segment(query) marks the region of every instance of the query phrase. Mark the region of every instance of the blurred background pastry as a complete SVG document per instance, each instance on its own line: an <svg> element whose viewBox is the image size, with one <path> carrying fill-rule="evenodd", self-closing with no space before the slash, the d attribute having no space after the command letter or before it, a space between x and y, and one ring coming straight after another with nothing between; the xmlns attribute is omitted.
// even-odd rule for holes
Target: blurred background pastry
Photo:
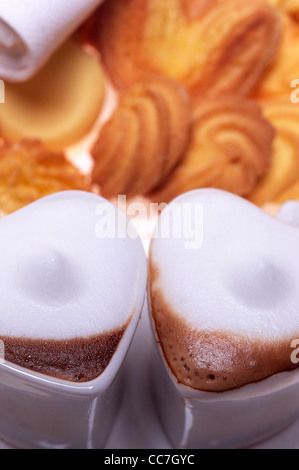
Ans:
<svg viewBox="0 0 299 470"><path fill-rule="evenodd" d="M299 0L263 0L265 1L269 4L276 7L287 13L295 19L298 20L299 18Z"/></svg>
<svg viewBox="0 0 299 470"><path fill-rule="evenodd" d="M58 192L68 190L77 190L90 191L91 189L88 178L79 171L66 157L62 152L54 152L45 147L41 142L32 140L26 140L15 144L3 143L0 146L0 208L3 214L8 214L17 210L45 196Z"/></svg>
<svg viewBox="0 0 299 470"><path fill-rule="evenodd" d="M281 21L277 10L259 0L195 0L191 1L181 0L108 0L100 7L99 14L98 45L106 68L117 89L128 89L136 82L146 79L149 74L160 73L178 80L193 94L206 94L213 95L236 92L247 94L251 92L263 73L276 56L281 32Z"/></svg>
<svg viewBox="0 0 299 470"><path fill-rule="evenodd" d="M281 12L281 21L283 26L280 44L278 52L274 61L263 76L254 92L255 98L260 99L282 96L289 98L292 91L291 84L294 80L299 78L298 72L299 70L299 57L298 53L299 43L299 25L293 18Z"/></svg>
<svg viewBox="0 0 299 470"><path fill-rule="evenodd" d="M182 160L160 189L150 196L156 201L168 202L181 193L199 188L211 187L226 190L242 196L248 195L254 188L258 180L268 172L271 162L273 141L275 136L275 131L272 125L263 117L261 109L256 102L250 99L236 95L222 97L201 99L197 101L193 112L191 134L187 149Z"/></svg>
<svg viewBox="0 0 299 470"><path fill-rule="evenodd" d="M264 115L272 124L276 130L276 134L273 147L272 160L269 170L262 179L258 182L249 198L252 202L258 205L262 205L280 200L286 202L286 197L298 199L299 194L297 189L294 193L292 189L294 184L299 183L299 106L292 103L289 98L278 98L273 100L265 101L261 103Z"/></svg>
<svg viewBox="0 0 299 470"><path fill-rule="evenodd" d="M72 38L67 41L52 57L40 71L29 80L21 83L6 83L5 89L6 95L6 104L0 107L0 123L1 133L4 138L14 142L26 138L42 140L48 147L56 150L64 149L75 144L90 132L102 109L105 98L106 86L105 75L99 57L85 50L80 43Z"/></svg>
<svg viewBox="0 0 299 470"><path fill-rule="evenodd" d="M82 14L81 23L72 8L73 20L72 32L63 43L61 32L55 51L31 77L6 82L6 104L0 106L0 141L11 148L16 144L26 154L43 153L42 149L53 155L59 153L83 176L92 180L87 189L112 199L123 193L129 197L145 197L148 202L166 202L181 193L201 187L217 187L244 196L260 206L277 203L291 197L298 199L299 121L298 105L291 102L292 84L297 78L299 99L299 60L296 55L299 44L298 0L164 0L104 0L88 0L87 9L92 15ZM2 195L6 191L8 201L15 187L11 183L10 170L2 173ZM29 151L23 140L39 141L39 150ZM35 178L39 171L40 160L31 157L30 165L36 166ZM13 151L12 163L21 165L21 158L16 159ZM55 178L59 176L58 164Z"/></svg>
<svg viewBox="0 0 299 470"><path fill-rule="evenodd" d="M191 109L189 96L185 90L178 82L164 77L154 77L138 84L128 91L120 95L118 106L111 118L101 130L99 137L92 150L92 155L95 163L92 175L92 181L100 186L101 195L112 198L120 194L131 196L143 195L148 193L164 181L174 168L182 157L188 142L191 117Z"/></svg>

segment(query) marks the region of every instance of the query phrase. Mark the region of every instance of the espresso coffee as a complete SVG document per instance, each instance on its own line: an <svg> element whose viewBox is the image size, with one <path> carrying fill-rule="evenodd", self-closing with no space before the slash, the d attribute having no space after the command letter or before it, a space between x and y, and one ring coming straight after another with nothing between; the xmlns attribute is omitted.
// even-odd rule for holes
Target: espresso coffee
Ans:
<svg viewBox="0 0 299 470"><path fill-rule="evenodd" d="M92 380L99 376L109 364L129 326L132 317L144 297L147 267L145 254L139 237L126 236L127 220L112 204L96 195L82 192L64 192L43 199L1 220L0 242L3 254L0 267L0 280L2 288L0 295L0 339L4 344L5 361L10 362L42 374L74 382L84 382Z"/></svg>
<svg viewBox="0 0 299 470"><path fill-rule="evenodd" d="M159 347L169 370L174 376L177 382L197 390L215 392L222 392L260 381L280 372L287 371L299 366L292 361L292 341L299 336L299 267L296 260L299 249L298 230L275 219L241 198L218 190L201 190L188 193L175 200L162 214L151 244L149 270L149 292L151 316ZM194 209L196 204L202 205L202 245L192 249L191 236L185 237L183 229L187 222L194 227L196 221L189 219L197 213Z"/></svg>
<svg viewBox="0 0 299 470"><path fill-rule="evenodd" d="M124 334L126 327L124 327L106 334L84 338L76 338L68 340L38 340L15 338L2 337L4 345L5 356L5 360L30 370L53 377L74 382L87 382L92 380L99 376L108 365L118 346Z"/></svg>

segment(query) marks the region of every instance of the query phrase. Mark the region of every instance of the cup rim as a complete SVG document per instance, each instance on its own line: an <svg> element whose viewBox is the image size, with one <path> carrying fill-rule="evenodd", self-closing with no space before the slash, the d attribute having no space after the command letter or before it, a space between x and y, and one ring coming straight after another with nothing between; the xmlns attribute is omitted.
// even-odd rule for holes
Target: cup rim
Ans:
<svg viewBox="0 0 299 470"><path fill-rule="evenodd" d="M146 295L139 297L136 307L133 312L125 331L109 363L101 374L93 380L86 382L74 382L49 376L38 372L36 372L8 361L0 364L0 375L4 371L12 375L16 378L22 378L32 385L43 387L50 389L54 392L60 393L71 394L81 396L93 396L104 392L112 383L116 377L127 354L134 337L140 318L141 313L146 299ZM142 279L143 284L146 284L145 279Z"/></svg>
<svg viewBox="0 0 299 470"><path fill-rule="evenodd" d="M150 324L154 339L156 349L159 355L159 358L166 373L182 399L190 400L196 402L205 402L209 401L220 402L234 400L242 400L260 397L274 393L295 385L298 385L299 381L299 366L291 370L282 371L272 375L262 380L256 382L252 382L239 387L221 392L218 392L198 390L179 382L170 368L165 358L161 344L158 338L154 319L151 310L150 299L148 295L147 301L150 320Z"/></svg>

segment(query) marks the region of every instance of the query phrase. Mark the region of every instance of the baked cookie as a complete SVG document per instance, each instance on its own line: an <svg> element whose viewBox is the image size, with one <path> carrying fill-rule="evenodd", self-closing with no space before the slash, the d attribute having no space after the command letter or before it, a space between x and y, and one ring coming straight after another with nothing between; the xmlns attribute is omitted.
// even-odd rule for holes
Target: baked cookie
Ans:
<svg viewBox="0 0 299 470"><path fill-rule="evenodd" d="M159 73L178 80L194 95L205 94L213 95L236 92L247 94L251 92L265 70L275 57L278 49L281 31L280 15L277 10L258 0L116 0L105 2L100 10L98 42L103 61L112 80L118 89L127 89L137 82L146 79L151 73Z"/></svg>
<svg viewBox="0 0 299 470"><path fill-rule="evenodd" d="M268 172L257 184L249 198L252 202L258 205L263 205L267 203L285 202L289 199L298 199L299 195L299 111L299 105L294 105L288 98L261 102L261 104L265 116L276 129L276 135L273 147L273 151L272 162Z"/></svg>
<svg viewBox="0 0 299 470"><path fill-rule="evenodd" d="M271 124L263 117L260 107L253 100L235 95L223 97L202 99L197 102L193 115L191 136L185 156L163 185L154 193L150 195L156 202L168 202L180 194L194 189L207 187L222 189L243 196L248 195L253 189L259 179L266 174L271 165L272 148L275 132Z"/></svg>
<svg viewBox="0 0 299 470"><path fill-rule="evenodd" d="M12 144L8 143L3 143L0 147L0 209L4 214L8 214L17 210L45 196L58 192L68 190L80 190L89 191L91 188L85 177L66 157L63 153L50 151L40 141L26 140L19 143Z"/></svg>
<svg viewBox="0 0 299 470"><path fill-rule="evenodd" d="M111 118L104 126L101 131L99 137L92 150L92 155L95 163L92 176L92 181L100 186L101 194L107 198L111 198L121 194L132 196L147 194L164 181L182 157L188 142L191 114L190 99L184 88L178 83L170 79L162 77L157 77L138 84L129 91L121 95L118 106Z"/></svg>

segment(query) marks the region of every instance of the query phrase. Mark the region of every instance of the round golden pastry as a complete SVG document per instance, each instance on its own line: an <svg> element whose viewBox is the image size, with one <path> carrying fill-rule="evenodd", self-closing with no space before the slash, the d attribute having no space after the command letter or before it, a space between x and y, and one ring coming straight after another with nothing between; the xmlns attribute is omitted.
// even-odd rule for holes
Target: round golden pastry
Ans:
<svg viewBox="0 0 299 470"><path fill-rule="evenodd" d="M11 213L45 196L58 192L66 190L79 190L88 191L92 189L86 178L66 157L62 152L54 152L48 149L40 141L27 140L17 143L11 143L5 142L0 145L0 209L2 213L7 214Z"/></svg>
<svg viewBox="0 0 299 470"><path fill-rule="evenodd" d="M99 49L108 72L115 86L120 90L128 89L135 83L147 78L150 73L161 73L179 81L194 95L213 95L236 92L246 94L250 93L268 66L275 57L278 49L281 31L280 15L277 10L258 0L116 0L105 2L99 12L99 33L98 37Z"/></svg>
<svg viewBox="0 0 299 470"><path fill-rule="evenodd" d="M282 11L289 14L291 16L297 20L299 19L299 0L263 0L267 3L273 6L278 8Z"/></svg>
<svg viewBox="0 0 299 470"><path fill-rule="evenodd" d="M104 72L100 62L99 57L84 50L80 44L73 39L69 39L53 56L43 68L31 79L23 83L5 83L6 103L0 107L0 124L3 137L11 141L16 141L25 138L42 140L50 148L56 150L64 149L75 144L89 132L96 121L101 112L105 96L106 89Z"/></svg>
<svg viewBox="0 0 299 470"><path fill-rule="evenodd" d="M235 95L222 97L202 99L196 103L192 122L192 129L189 144L184 157L162 186L149 196L156 202L168 202L182 193L199 188L212 187L228 191L243 196L248 195L253 189L259 179L266 174L270 167L272 154L272 146L275 135L275 131L271 124L263 117L261 110L257 103L251 99Z"/></svg>
<svg viewBox="0 0 299 470"><path fill-rule="evenodd" d="M170 79L163 77L154 77L137 85L127 92L121 95L117 108L112 116L102 129L98 139L93 148L92 155L95 162L92 177L92 182L100 186L101 193L104 197L112 198L124 193L130 197L147 194L163 181L175 167L182 156L187 145L191 115L191 108L188 94L180 84Z"/></svg>

